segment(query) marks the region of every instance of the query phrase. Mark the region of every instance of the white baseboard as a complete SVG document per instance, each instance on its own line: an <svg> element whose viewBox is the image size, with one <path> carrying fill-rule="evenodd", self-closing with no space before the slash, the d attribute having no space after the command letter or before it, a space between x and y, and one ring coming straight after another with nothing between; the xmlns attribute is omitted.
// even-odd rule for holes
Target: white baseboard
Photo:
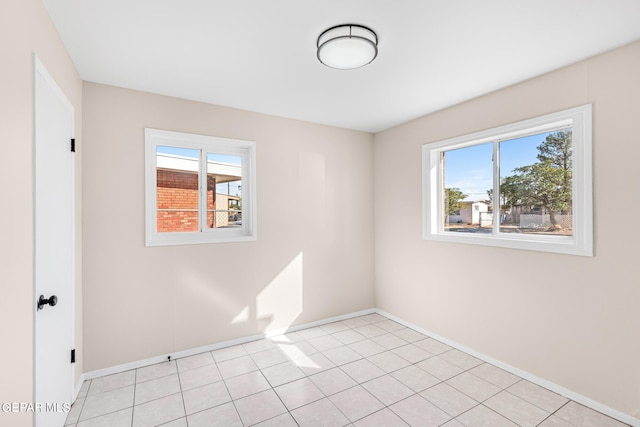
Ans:
<svg viewBox="0 0 640 427"><path fill-rule="evenodd" d="M495 366L563 396L569 399L635 427L640 427L640 419L631 416L571 390L500 361L446 338L417 326L382 310L374 309L375 312L407 327L428 336Z"/></svg>
<svg viewBox="0 0 640 427"><path fill-rule="evenodd" d="M107 368L87 372L83 374L83 380L87 380L143 367L167 361L169 357L172 359L177 359L223 348L246 343L265 338L276 336L295 331L326 324L374 313L375 309L369 309L324 319L312 322L272 331L265 333L225 341L210 345L185 350L166 354L115 366Z"/></svg>
<svg viewBox="0 0 640 427"><path fill-rule="evenodd" d="M166 361L170 355L172 360L201 353L283 334L374 313L380 314L409 328L435 339L493 365L592 409L635 427L640 427L640 419L636 418L554 383L512 366L427 330L417 326L382 310L375 308L365 310L334 317L259 334L221 342L214 344L153 357L146 359L88 372L81 375L79 382L76 386L75 396L77 396L84 381L99 377L118 373L151 365Z"/></svg>

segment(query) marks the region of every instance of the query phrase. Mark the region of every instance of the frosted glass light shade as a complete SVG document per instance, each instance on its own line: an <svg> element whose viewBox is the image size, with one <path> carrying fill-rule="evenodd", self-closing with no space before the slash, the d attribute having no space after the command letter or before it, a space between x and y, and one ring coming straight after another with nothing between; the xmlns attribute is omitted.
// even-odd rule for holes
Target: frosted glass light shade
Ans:
<svg viewBox="0 0 640 427"><path fill-rule="evenodd" d="M378 52L377 45L378 41L376 33L366 27L353 24L346 24L327 29L318 37L317 44L317 56L320 62L329 67L339 69L352 69L361 67L370 63L376 58Z"/></svg>

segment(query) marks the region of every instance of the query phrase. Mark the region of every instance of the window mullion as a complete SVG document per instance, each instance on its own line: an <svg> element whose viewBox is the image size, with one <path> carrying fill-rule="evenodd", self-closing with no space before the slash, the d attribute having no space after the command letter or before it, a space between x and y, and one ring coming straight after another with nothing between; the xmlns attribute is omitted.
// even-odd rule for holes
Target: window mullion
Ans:
<svg viewBox="0 0 640 427"><path fill-rule="evenodd" d="M441 193L438 199L439 201L438 215L437 219L438 227L438 232L444 232L446 215L445 208L445 188L444 184L445 162L445 155L444 151L439 152L439 158L440 166L438 170L437 181L437 187Z"/></svg>
<svg viewBox="0 0 640 427"><path fill-rule="evenodd" d="M493 142L493 201L492 199L493 207L493 229L492 234L497 235L500 231L500 217L501 213L500 198L500 149L499 151L500 142L498 139Z"/></svg>
<svg viewBox="0 0 640 427"><path fill-rule="evenodd" d="M240 197L242 208L240 214L243 215L244 213L244 209L248 207L248 212L252 212L251 201L251 197L244 197L252 191L252 189L245 177L249 176L250 174L249 170L251 169L251 161L248 152L244 152L241 156L242 162L242 177L240 181ZM247 231L248 224L251 222L247 221L242 221L242 229Z"/></svg>
<svg viewBox="0 0 640 427"><path fill-rule="evenodd" d="M207 229L207 194L208 190L207 173L207 154L204 149L200 149L198 182L199 212L199 231L202 232Z"/></svg>

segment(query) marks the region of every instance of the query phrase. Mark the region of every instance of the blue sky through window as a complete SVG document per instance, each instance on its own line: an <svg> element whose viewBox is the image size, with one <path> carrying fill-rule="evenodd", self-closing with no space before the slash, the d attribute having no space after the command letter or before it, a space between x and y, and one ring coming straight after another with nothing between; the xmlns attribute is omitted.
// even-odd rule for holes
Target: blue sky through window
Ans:
<svg viewBox="0 0 640 427"><path fill-rule="evenodd" d="M169 154L198 160L199 150L168 146L161 146L159 145L156 147L157 153ZM227 164L238 165L242 165L242 157L237 155L229 155L207 152L207 160L209 161ZM216 185L216 193L223 194L227 194L237 196L241 196L241 180L222 183Z"/></svg>
<svg viewBox="0 0 640 427"><path fill-rule="evenodd" d="M171 154L196 159L197 157L197 150L181 148L177 147L165 146L161 146L157 145L157 153ZM237 165L241 165L241 157L236 155L227 155L215 153L207 153L208 160L217 162Z"/></svg>
<svg viewBox="0 0 640 427"><path fill-rule="evenodd" d="M488 199L487 191L493 187L493 165L492 161L493 151L493 142L452 150L446 151L445 155L444 178L445 188L459 188L463 193L469 196L465 199L475 201ZM549 132L542 133L500 142L500 165L501 177L510 176L515 168L536 163L538 151L537 147L544 141Z"/></svg>

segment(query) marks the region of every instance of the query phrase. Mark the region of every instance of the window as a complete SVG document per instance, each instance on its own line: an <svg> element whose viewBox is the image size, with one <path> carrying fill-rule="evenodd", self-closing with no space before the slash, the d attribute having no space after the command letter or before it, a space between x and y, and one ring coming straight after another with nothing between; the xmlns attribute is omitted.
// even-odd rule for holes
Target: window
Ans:
<svg viewBox="0 0 640 427"><path fill-rule="evenodd" d="M151 129L145 129L146 219L146 245L150 246L256 240L255 180L255 143L252 142Z"/></svg>
<svg viewBox="0 0 640 427"><path fill-rule="evenodd" d="M591 104L472 134L423 145L423 234L424 239L544 251L587 256L593 255L592 220L591 136Z"/></svg>

